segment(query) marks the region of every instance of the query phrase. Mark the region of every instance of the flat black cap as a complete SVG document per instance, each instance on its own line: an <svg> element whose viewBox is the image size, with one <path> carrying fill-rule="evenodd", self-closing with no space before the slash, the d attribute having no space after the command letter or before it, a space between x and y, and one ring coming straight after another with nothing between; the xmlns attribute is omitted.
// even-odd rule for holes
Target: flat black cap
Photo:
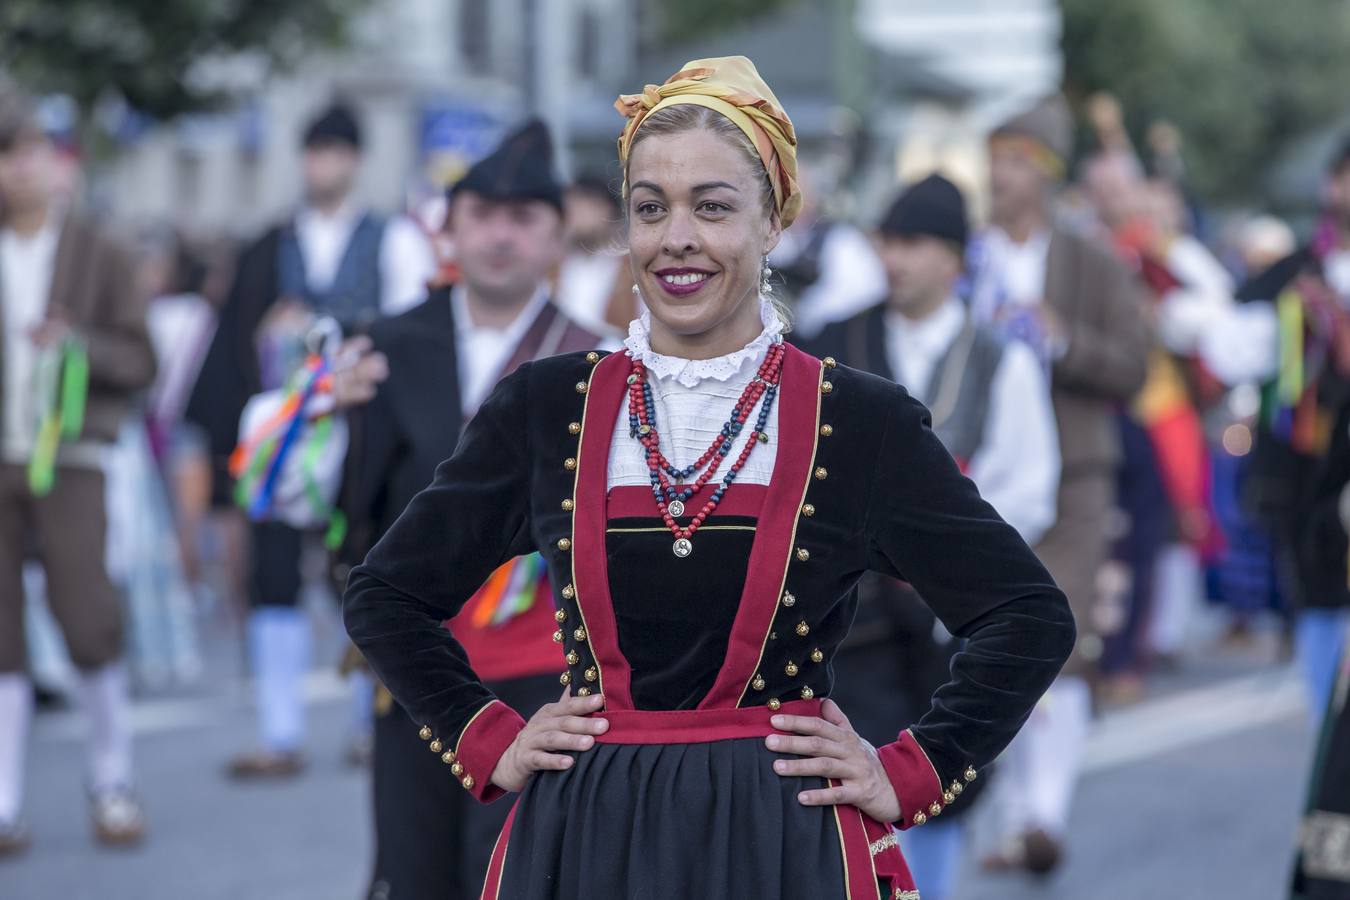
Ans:
<svg viewBox="0 0 1350 900"><path fill-rule="evenodd" d="M968 234L968 224L964 200L960 191L952 182L935 173L915 183L906 189L895 199L882 220L878 230L884 235L905 236L929 236L948 240L964 247Z"/></svg>
<svg viewBox="0 0 1350 900"><path fill-rule="evenodd" d="M554 157L552 141L546 125L540 119L532 119L504 139L492 153L475 163L450 190L451 198L467 190L493 200L505 201L520 200L540 200L553 206L561 212L563 208L563 188L554 171Z"/></svg>
<svg viewBox="0 0 1350 900"><path fill-rule="evenodd" d="M356 150L361 149L362 144L360 128L354 115L348 107L340 104L335 104L316 117L307 128L304 135L303 146L307 148L327 144L345 144Z"/></svg>

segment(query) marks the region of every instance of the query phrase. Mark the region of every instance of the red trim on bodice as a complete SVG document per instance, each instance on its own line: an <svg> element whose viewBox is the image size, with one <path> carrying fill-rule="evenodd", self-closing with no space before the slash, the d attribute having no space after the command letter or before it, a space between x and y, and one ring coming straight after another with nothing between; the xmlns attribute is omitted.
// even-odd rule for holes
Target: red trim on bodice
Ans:
<svg viewBox="0 0 1350 900"><path fill-rule="evenodd" d="M743 592L729 638L727 653L712 688L697 709L735 708L753 674L778 603L802 498L813 464L821 362L787 344L778 399L777 453L770 483L764 491ZM608 577L605 537L607 523L616 511L608 507L608 458L620 404L626 401L629 360L624 354L613 354L598 362L590 380L579 455L573 541L573 565L577 598L600 674L600 689L606 697L606 711L633 710L630 666L620 651ZM691 558L680 560L672 556L671 565L698 565L697 548ZM625 511L629 509L626 488L613 491ZM638 488L646 493L646 516L656 508L648 488Z"/></svg>

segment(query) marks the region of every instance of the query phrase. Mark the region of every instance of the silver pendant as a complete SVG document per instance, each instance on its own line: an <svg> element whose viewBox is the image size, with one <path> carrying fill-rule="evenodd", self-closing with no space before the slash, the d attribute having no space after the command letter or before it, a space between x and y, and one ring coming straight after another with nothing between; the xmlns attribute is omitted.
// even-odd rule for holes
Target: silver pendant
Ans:
<svg viewBox="0 0 1350 900"><path fill-rule="evenodd" d="M672 501L668 505L668 511L672 517L678 518L684 515L685 509L684 503L677 499Z"/></svg>
<svg viewBox="0 0 1350 900"><path fill-rule="evenodd" d="M692 552L692 542L687 538L680 538L675 541L673 547L673 551L676 556L680 558L688 557Z"/></svg>

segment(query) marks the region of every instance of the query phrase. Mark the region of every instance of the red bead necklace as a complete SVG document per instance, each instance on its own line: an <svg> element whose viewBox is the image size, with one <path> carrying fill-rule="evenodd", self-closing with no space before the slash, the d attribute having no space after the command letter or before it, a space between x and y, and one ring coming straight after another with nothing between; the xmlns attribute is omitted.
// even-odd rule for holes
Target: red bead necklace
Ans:
<svg viewBox="0 0 1350 900"><path fill-rule="evenodd" d="M664 521L675 537L673 551L677 557L687 557L692 551L691 537L715 509L757 444L768 441L765 426L777 392L785 350L783 344L777 343L770 348L756 375L744 389L727 420L706 451L690 466L678 470L661 451L652 395L645 365L638 359L633 360L631 373L628 378L630 434L643 444L655 501ZM705 486L716 473L761 397L764 401L751 436L715 490L687 526L681 527L675 520L685 512L685 502ZM684 482L694 473L699 473L691 485Z"/></svg>

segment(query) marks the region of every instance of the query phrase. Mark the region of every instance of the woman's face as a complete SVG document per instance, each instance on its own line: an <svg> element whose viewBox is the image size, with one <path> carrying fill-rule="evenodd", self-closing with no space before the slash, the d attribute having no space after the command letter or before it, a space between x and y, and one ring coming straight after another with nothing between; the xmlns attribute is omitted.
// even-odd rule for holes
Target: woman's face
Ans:
<svg viewBox="0 0 1350 900"><path fill-rule="evenodd" d="M754 338L761 328L757 298L763 258L776 244L781 230L777 217L765 208L763 177L735 144L711 131L701 129L666 135L654 135L636 144L629 159L629 246L633 274L653 318L653 338L684 347L701 347L716 355L736 349Z"/></svg>

